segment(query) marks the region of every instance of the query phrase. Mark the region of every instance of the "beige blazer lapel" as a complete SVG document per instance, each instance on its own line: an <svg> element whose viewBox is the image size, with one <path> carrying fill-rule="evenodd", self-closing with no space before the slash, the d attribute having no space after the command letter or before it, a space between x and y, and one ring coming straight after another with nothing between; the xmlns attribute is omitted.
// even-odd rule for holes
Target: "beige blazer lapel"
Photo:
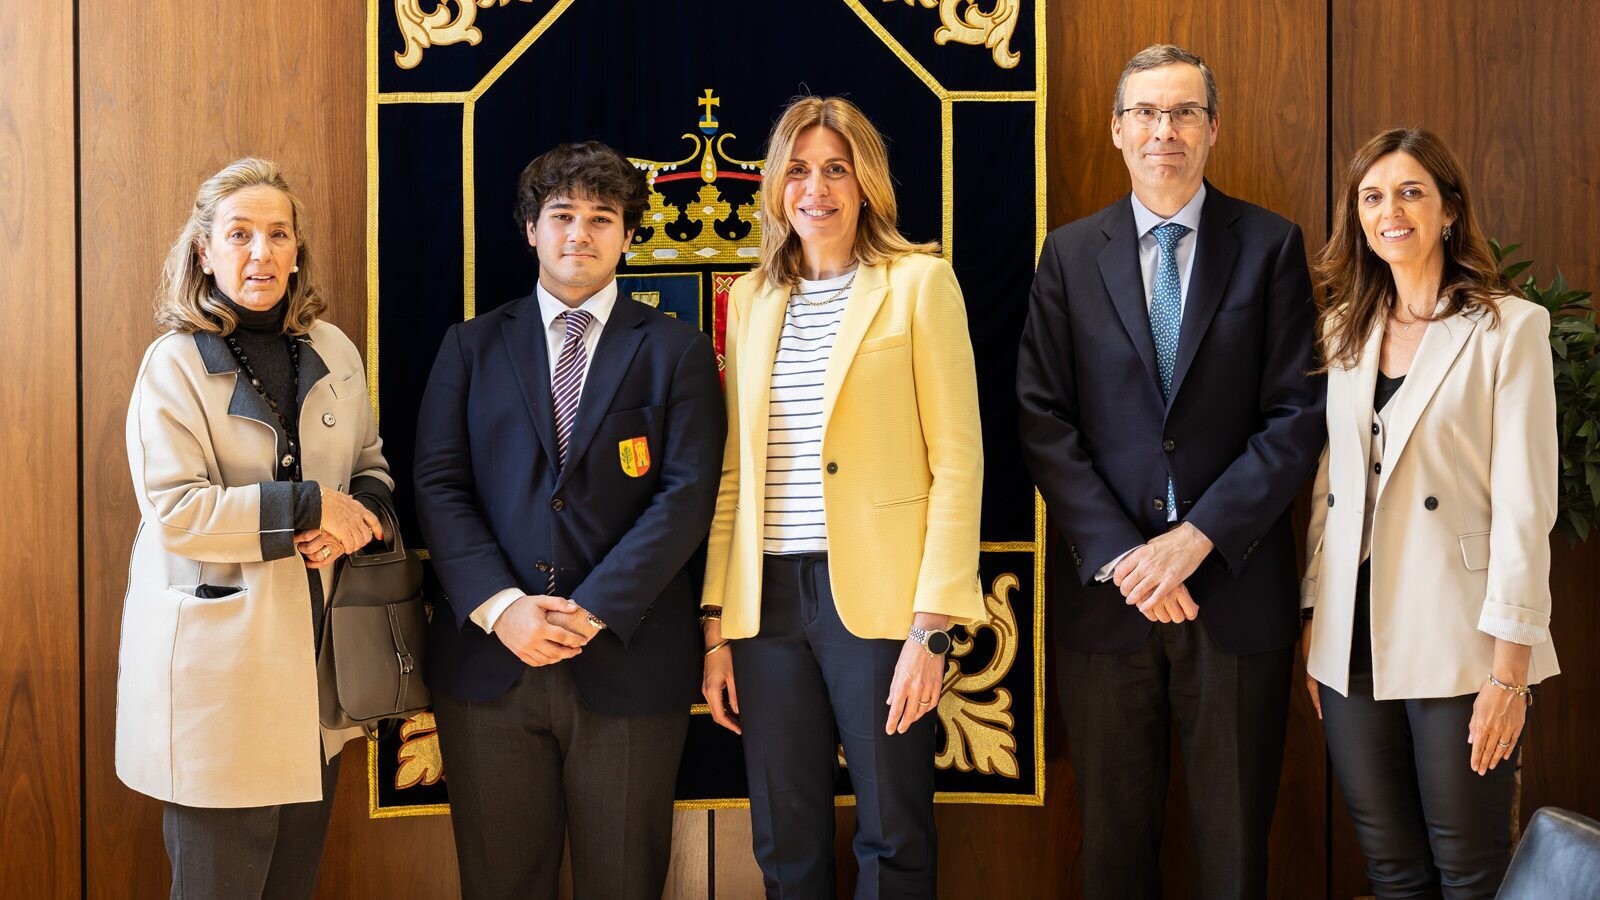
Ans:
<svg viewBox="0 0 1600 900"><path fill-rule="evenodd" d="M750 424L745 430L748 451L752 459L764 459L769 419L771 374L784 323L788 300L786 288L769 282L752 296L739 352L739 380L744 417Z"/></svg>
<svg viewBox="0 0 1600 900"><path fill-rule="evenodd" d="M1383 464L1377 490L1380 497L1416 425L1478 324L1479 316L1452 315L1429 324L1403 386L1394 398L1395 408L1389 420L1389 433L1385 441Z"/></svg>
<svg viewBox="0 0 1600 900"><path fill-rule="evenodd" d="M1373 420L1373 401L1379 369L1380 354L1384 330L1380 322L1374 326L1364 344L1356 365L1348 369L1331 369L1329 375L1330 392L1336 392L1343 395L1343 402L1348 411L1347 424L1354 431L1356 444L1362 454L1362 462L1358 471L1365 471L1370 462L1371 443L1369 431ZM1335 406L1330 395L1330 409Z"/></svg>
<svg viewBox="0 0 1600 900"><path fill-rule="evenodd" d="M822 424L825 430L830 418L844 379L865 334L887 295L887 265L861 266L846 302L844 314L826 368L823 392Z"/></svg>

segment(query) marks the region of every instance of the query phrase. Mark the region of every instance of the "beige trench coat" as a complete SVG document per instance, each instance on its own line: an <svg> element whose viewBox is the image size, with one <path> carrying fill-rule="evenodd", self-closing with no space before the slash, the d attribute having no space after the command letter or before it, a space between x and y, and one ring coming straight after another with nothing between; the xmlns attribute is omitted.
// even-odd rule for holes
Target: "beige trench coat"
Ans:
<svg viewBox="0 0 1600 900"><path fill-rule="evenodd" d="M135 383L126 424L127 451L141 519L131 558L119 657L115 764L118 777L132 789L162 800L195 807L249 807L321 800L320 761L356 733L322 735L307 572L292 544L292 503L286 482L278 482L273 413L243 379L223 340L215 335L167 333L149 346ZM357 349L341 331L318 321L300 353L303 478L345 491L358 474L390 483ZM195 596L197 584L240 587L237 592L212 600ZM324 596L328 596L332 569L323 569Z"/></svg>

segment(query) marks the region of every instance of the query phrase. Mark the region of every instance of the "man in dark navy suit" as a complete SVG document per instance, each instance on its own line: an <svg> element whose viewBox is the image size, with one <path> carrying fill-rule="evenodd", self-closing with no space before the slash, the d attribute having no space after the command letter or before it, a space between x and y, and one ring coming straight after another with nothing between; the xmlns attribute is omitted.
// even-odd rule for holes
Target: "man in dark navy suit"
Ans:
<svg viewBox="0 0 1600 900"><path fill-rule="evenodd" d="M1301 231L1282 217L1225 195L1204 180L1204 164L1218 131L1217 91L1212 73L1198 56L1171 45L1155 45L1130 59L1119 82L1110 130L1132 176L1132 195L1050 234L1041 253L1019 356L1018 385L1024 457L1049 509L1073 570L1055 573L1053 606L1056 668L1084 821L1084 894L1093 897L1160 897L1159 859L1172 733L1184 757L1196 845L1196 896L1265 897L1266 849L1282 758L1292 649L1299 632L1295 547L1288 516L1292 499L1315 465L1324 437L1322 380L1312 377L1314 309Z"/></svg>
<svg viewBox="0 0 1600 900"><path fill-rule="evenodd" d="M699 330L618 294L615 270L647 205L645 176L611 148L593 142L559 146L530 163L519 180L517 218L539 260L536 292L450 329L444 338L420 407L415 468L418 517L446 597L431 622L429 671L449 789L463 895L470 897L554 897L566 836L576 897L660 897L669 863L675 777L701 672L696 592L688 565L710 527L721 462L726 420L712 346Z"/></svg>

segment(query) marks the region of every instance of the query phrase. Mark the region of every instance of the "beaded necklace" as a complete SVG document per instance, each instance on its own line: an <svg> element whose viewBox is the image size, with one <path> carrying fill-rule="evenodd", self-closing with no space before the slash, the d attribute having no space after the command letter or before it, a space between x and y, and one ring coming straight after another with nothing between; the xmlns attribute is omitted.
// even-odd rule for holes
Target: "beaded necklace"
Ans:
<svg viewBox="0 0 1600 900"><path fill-rule="evenodd" d="M277 400L268 392L249 364L249 358L232 333L224 335L224 340L253 388L276 416L286 438L287 450L279 460L281 466L290 470L290 479L293 483L302 481L302 467L298 452L298 442L299 348L300 340L291 336L284 336L291 367L293 387L294 408L288 416Z"/></svg>

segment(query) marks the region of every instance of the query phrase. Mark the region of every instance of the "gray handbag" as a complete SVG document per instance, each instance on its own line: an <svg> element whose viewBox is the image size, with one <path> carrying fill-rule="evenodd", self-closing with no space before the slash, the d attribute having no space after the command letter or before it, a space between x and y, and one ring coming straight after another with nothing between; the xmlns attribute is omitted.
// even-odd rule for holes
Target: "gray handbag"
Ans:
<svg viewBox="0 0 1600 900"><path fill-rule="evenodd" d="M429 707L431 697L422 677L428 615L423 588L423 567L419 555L406 550L392 511L384 507L379 512L387 542L375 542L341 561L335 572L318 653L321 725L334 730L362 725L371 734L384 719L404 719Z"/></svg>

